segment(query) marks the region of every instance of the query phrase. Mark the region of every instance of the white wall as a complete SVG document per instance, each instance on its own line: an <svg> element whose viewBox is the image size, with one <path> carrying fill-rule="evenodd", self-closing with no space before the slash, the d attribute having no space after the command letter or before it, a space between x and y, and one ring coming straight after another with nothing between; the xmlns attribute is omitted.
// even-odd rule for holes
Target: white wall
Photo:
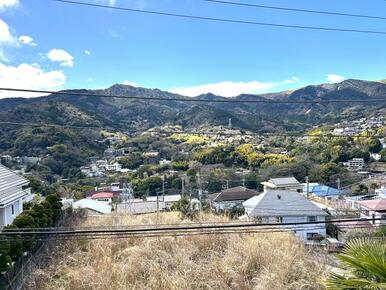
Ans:
<svg viewBox="0 0 386 290"><path fill-rule="evenodd" d="M0 209L0 213L1 217L0 220L0 228L2 229L6 226L12 223L17 216L23 211L23 206L22 199L20 199L8 204L4 207ZM12 205L14 208L13 214L12 211Z"/></svg>
<svg viewBox="0 0 386 290"><path fill-rule="evenodd" d="M386 213L382 213L375 211L369 210L369 215L366 215L362 210L361 214L361 218L372 219L372 218L377 219L382 218L386 218ZM377 220L373 221L369 221L372 225L377 226L377 227L381 225L386 225L386 220Z"/></svg>
<svg viewBox="0 0 386 290"><path fill-rule="evenodd" d="M307 234L318 234L326 238L326 226L323 222L319 224L315 224L293 225L287 225L283 227L291 231L293 231L298 238L304 241L308 241ZM282 224L291 223L297 223L308 222L307 216L286 216L282 217ZM278 217L274 216L272 217L263 217L261 220L262 223L278 223ZM325 221L325 216L317 216L317 221Z"/></svg>

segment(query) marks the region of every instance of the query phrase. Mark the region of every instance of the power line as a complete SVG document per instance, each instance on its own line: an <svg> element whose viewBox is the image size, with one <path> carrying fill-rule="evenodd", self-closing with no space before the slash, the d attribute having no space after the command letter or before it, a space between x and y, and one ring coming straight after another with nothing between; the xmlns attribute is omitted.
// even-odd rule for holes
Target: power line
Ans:
<svg viewBox="0 0 386 290"><path fill-rule="evenodd" d="M295 8L286 7L272 6L255 4L236 2L232 1L212 0L203 0L203 1L221 4L239 6L268 9L286 11L306 13L321 14L325 15L342 16L360 18L376 19L381 20L386 20L386 17L370 15L359 14L355 14L339 12L325 11L314 10Z"/></svg>
<svg viewBox="0 0 386 290"><path fill-rule="evenodd" d="M15 88L10 88L0 87L0 91L6 91L30 93L37 93L57 95L88 97L109 98L129 99L136 100L169 101L190 102L213 103L254 103L277 104L312 104L335 103L369 103L386 102L386 98L360 99L347 99L303 100L274 100L266 99L244 100L232 98L228 98L222 97L224 99L200 99L196 97L188 97L180 96L179 98L175 97L169 97L135 96L120 95L106 94L90 93L69 91L61 91L39 90ZM251 95L255 97L260 97L257 95ZM51 0L54 1L61 1L59 0Z"/></svg>
<svg viewBox="0 0 386 290"><path fill-rule="evenodd" d="M316 226L317 225L333 223L345 223L349 222L366 221L373 222L386 220L386 218L362 219L355 218L357 219L342 219L306 222L276 223L244 223L236 224L208 225L200 225L188 226L184 225L176 227L172 226L162 227L157 226L133 229L122 228L114 229L69 230L37 231L28 231L10 232L4 231L0 233L0 236L29 235L76 235L99 234L124 234L147 233L188 231L203 230L214 230L239 229L277 227L308 225Z"/></svg>
<svg viewBox="0 0 386 290"><path fill-rule="evenodd" d="M322 138L382 138L386 137L386 136L382 135L357 135L345 136L329 134L317 135L309 134L298 132L273 133L233 132L212 132L206 131L202 132L192 131L187 131L160 130L156 131L149 131L141 133L143 134L165 134L169 135L178 134L197 135L220 136L244 136L267 137L299 137ZM0 121L0 125L22 126L29 127L39 127L58 128L67 129L88 130L86 129L95 130L125 131L132 134L138 133L136 131L130 132L127 128L121 127L113 127L91 126L78 126L62 124L37 123L27 122L18 122Z"/></svg>
<svg viewBox="0 0 386 290"><path fill-rule="evenodd" d="M136 9L123 7L104 5L100 4L66 0L50 0L52 1L70 4L80 5L92 7L111 9L139 13L165 16L181 18L190 19L212 21L216 22L231 23L253 25L264 26L269 27L292 28L297 29L316 30L323 31L346 32L356 33L373 34L386 35L386 31L363 30L338 28L327 27L311 26L295 25L274 23L260 22L242 20L210 17L194 15L182 14L167 12L148 10Z"/></svg>
<svg viewBox="0 0 386 290"><path fill-rule="evenodd" d="M10 236L5 239L12 241L22 240L25 241L42 241L50 239L59 240L81 240L85 239L90 240L116 239L139 238L164 237L184 237L204 235L238 234L259 234L282 233L288 233L296 231L301 231L322 230L326 228L321 226L319 227L298 227L286 228L264 229L251 229L231 230L199 231L171 232L153 233L137 234L139 233L127 234L97 234L87 235L49 236L41 237L19 236ZM375 225L370 228L369 226L365 225L347 225L349 226L344 226L344 230L361 229L377 229L381 227Z"/></svg>

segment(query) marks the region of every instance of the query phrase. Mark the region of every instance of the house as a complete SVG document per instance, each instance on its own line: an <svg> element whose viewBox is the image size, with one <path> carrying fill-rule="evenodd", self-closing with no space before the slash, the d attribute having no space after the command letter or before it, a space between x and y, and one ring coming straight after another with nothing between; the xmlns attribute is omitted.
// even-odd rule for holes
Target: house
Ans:
<svg viewBox="0 0 386 290"><path fill-rule="evenodd" d="M159 161L159 165L161 166L165 166L171 164L172 161L171 160L163 159Z"/></svg>
<svg viewBox="0 0 386 290"><path fill-rule="evenodd" d="M162 202L163 204L165 209L170 209L173 204L179 201L182 197L180 194L170 194L166 195L162 195L158 196L158 202ZM150 196L146 198L147 203L148 202L157 202L157 196Z"/></svg>
<svg viewBox="0 0 386 290"><path fill-rule="evenodd" d="M270 190L291 190L299 192L303 192L303 186L296 178L292 177L282 177L280 178L272 178L265 182L260 183L264 186L264 192Z"/></svg>
<svg viewBox="0 0 386 290"><path fill-rule="evenodd" d="M122 165L118 163L113 163L115 164L109 164L105 165L105 169L108 171L114 171L118 172L122 170Z"/></svg>
<svg viewBox="0 0 386 290"><path fill-rule="evenodd" d="M23 202L30 200L31 190L28 186L29 185L29 181L6 167L0 164L0 229L2 229L6 226L12 223L17 216L23 211Z"/></svg>
<svg viewBox="0 0 386 290"><path fill-rule="evenodd" d="M230 210L234 207L249 199L254 196L259 195L259 192L240 186L232 188L226 189L218 193L212 194L209 198L212 206L216 211L223 210Z"/></svg>
<svg viewBox="0 0 386 290"><path fill-rule="evenodd" d="M337 199L341 196L341 192L337 189L329 186L323 185L317 184L319 183L311 183L309 184L308 185L308 192L313 195L317 197L323 198L327 200ZM304 189L303 187L303 192L307 193L307 184L303 183Z"/></svg>
<svg viewBox="0 0 386 290"><path fill-rule="evenodd" d="M369 167L370 171L370 172L375 173L382 173L380 174L386 173L386 162L372 162Z"/></svg>
<svg viewBox="0 0 386 290"><path fill-rule="evenodd" d="M370 158L374 159L375 161L379 161L381 158L381 154L377 153L370 153Z"/></svg>
<svg viewBox="0 0 386 290"><path fill-rule="evenodd" d="M276 223L280 224L309 222L308 224L298 225L283 225L284 228L295 233L296 236L305 241L313 241L318 238L326 237L326 230L325 219L328 214L313 203L305 198L302 194L292 190L268 190L260 195L251 198L243 203L246 215L250 218L258 221L262 223ZM314 224L311 222L320 222Z"/></svg>
<svg viewBox="0 0 386 290"><path fill-rule="evenodd" d="M100 192L93 194L91 197L92 200L95 200L103 202L110 204L112 203L112 201L114 194L111 192Z"/></svg>
<svg viewBox="0 0 386 290"><path fill-rule="evenodd" d="M366 200L358 201L357 204L361 213L361 218L373 219L375 219L370 221L373 226L375 226L386 225L386 199L374 199L370 200ZM374 220L376 219L385 219L383 220Z"/></svg>
<svg viewBox="0 0 386 290"><path fill-rule="evenodd" d="M354 238L363 237L367 237L374 233L374 228L371 223L367 220L363 220L349 221L337 223L333 223L333 227L330 231L332 235L342 242L346 242Z"/></svg>
<svg viewBox="0 0 386 290"><path fill-rule="evenodd" d="M386 200L386 187L384 186L383 186L380 188L375 190L375 194L381 198L385 198Z"/></svg>
<svg viewBox="0 0 386 290"><path fill-rule="evenodd" d="M363 169L365 165L365 162L363 158L354 158L348 161L349 162L344 162L343 165L347 167L348 167L349 170L354 171L359 171Z"/></svg>
<svg viewBox="0 0 386 290"><path fill-rule="evenodd" d="M97 215L103 214L107 214L111 212L111 206L104 202L99 201L90 199L82 199L72 204L73 205L73 209L77 210L82 209L86 210L87 214L99 214Z"/></svg>

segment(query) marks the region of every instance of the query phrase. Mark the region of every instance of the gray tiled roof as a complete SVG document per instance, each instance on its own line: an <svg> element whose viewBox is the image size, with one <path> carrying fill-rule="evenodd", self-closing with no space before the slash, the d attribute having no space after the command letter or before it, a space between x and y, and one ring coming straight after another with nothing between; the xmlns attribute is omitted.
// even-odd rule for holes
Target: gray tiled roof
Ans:
<svg viewBox="0 0 386 290"><path fill-rule="evenodd" d="M4 166L0 164L0 205L4 205L4 204L17 198L21 195L25 195L26 193L21 192L23 186L29 185L29 181L23 177L15 173L11 170Z"/></svg>
<svg viewBox="0 0 386 290"><path fill-rule="evenodd" d="M262 194L258 200L256 205L250 215L255 217L259 216L324 216L329 215L299 193L294 191L282 190L271 190Z"/></svg>
<svg viewBox="0 0 386 290"><path fill-rule="evenodd" d="M259 192L240 186L236 187L235 187L223 190L219 193L212 195L212 201L214 202L229 201L242 200L246 200L250 198L259 194Z"/></svg>
<svg viewBox="0 0 386 290"><path fill-rule="evenodd" d="M295 184L300 184L298 180L296 178L292 177L285 177L281 178L271 178L269 181L278 186L282 185Z"/></svg>

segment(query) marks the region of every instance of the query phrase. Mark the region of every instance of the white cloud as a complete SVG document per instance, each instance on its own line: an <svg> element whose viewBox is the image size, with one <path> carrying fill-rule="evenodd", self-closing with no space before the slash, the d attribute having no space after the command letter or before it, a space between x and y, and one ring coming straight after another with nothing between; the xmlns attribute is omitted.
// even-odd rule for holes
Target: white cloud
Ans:
<svg viewBox="0 0 386 290"><path fill-rule="evenodd" d="M326 78L327 81L333 83L337 83L342 81L346 78L345 77L340 75L334 74L328 74Z"/></svg>
<svg viewBox="0 0 386 290"><path fill-rule="evenodd" d="M0 9L2 9L13 6L17 6L19 3L19 1L17 0L0 0Z"/></svg>
<svg viewBox="0 0 386 290"><path fill-rule="evenodd" d="M16 41L15 40L14 36L10 32L8 24L1 19L0 20L0 45L3 44L12 44Z"/></svg>
<svg viewBox="0 0 386 290"><path fill-rule="evenodd" d="M135 87L138 87L139 86L138 83L126 80L122 82L122 84L131 86Z"/></svg>
<svg viewBox="0 0 386 290"><path fill-rule="evenodd" d="M91 55L91 52L89 50L85 50L84 53L87 55Z"/></svg>
<svg viewBox="0 0 386 290"><path fill-rule="evenodd" d="M25 64L21 64L18 66L8 66L4 64L0 63L0 87L17 88L39 90L55 90L59 89L64 85L66 81L66 77L62 71L43 71L39 66L35 65ZM8 92L4 91L0 93L0 98L13 97L33 97L40 96L43 94L14 92Z"/></svg>
<svg viewBox="0 0 386 290"><path fill-rule="evenodd" d="M88 82L92 82L94 79L91 77L90 76L87 80Z"/></svg>
<svg viewBox="0 0 386 290"><path fill-rule="evenodd" d="M74 60L73 56L66 51L62 49L53 49L47 53L47 57L52 61L57 62L59 62L61 66L63 66L72 67L74 64Z"/></svg>
<svg viewBox="0 0 386 290"><path fill-rule="evenodd" d="M179 94L192 97L207 93L211 93L222 96L226 97L230 97L237 96L244 93L247 94L252 94L265 93L280 85L276 83L266 83L257 81L243 82L239 82L225 81L223 82L214 83L208 84L189 87L179 88L169 90L173 93Z"/></svg>
<svg viewBox="0 0 386 290"><path fill-rule="evenodd" d="M0 48L0 61L7 62L9 62L9 60L5 55L4 50Z"/></svg>
<svg viewBox="0 0 386 290"><path fill-rule="evenodd" d="M36 46L37 46L37 43L34 42L32 37L31 37L27 35L23 35L18 38L19 42L25 45Z"/></svg>
<svg viewBox="0 0 386 290"><path fill-rule="evenodd" d="M301 80L299 78L294 76L294 77L291 78L283 81L284 84L292 84L297 82Z"/></svg>

